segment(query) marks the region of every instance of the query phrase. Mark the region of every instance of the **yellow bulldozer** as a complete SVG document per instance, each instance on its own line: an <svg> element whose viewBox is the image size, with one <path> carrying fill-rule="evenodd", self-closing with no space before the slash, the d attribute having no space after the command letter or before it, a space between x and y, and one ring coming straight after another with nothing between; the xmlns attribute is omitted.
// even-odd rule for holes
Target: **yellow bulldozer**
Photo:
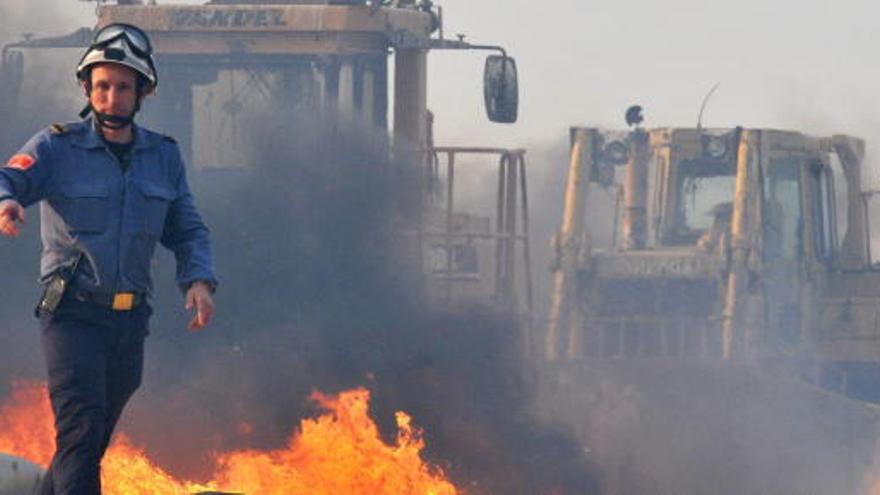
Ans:
<svg viewBox="0 0 880 495"><path fill-rule="evenodd" d="M811 136L797 131L745 128L641 128L640 108L629 110L629 130L573 127L561 226L554 238L550 311L542 346L549 373L543 376L540 395L550 420L568 423L601 468L603 493L772 493L776 494L877 493L877 448L880 414L874 403L880 402L880 271L872 260L867 206L874 193L865 187L865 143L847 135Z"/></svg>
<svg viewBox="0 0 880 495"><path fill-rule="evenodd" d="M880 401L880 388L873 377L880 371L880 270L872 263L867 206L872 193L863 186L865 146L861 139L843 135L816 137L793 131L736 128L730 129L671 128L643 129L637 127L629 131L605 131L594 128L573 128L563 224L557 238L551 322L545 339L548 359L639 359L655 357L746 362L790 372L851 397ZM585 206L595 185L615 188L615 204L591 210ZM594 239L604 234L589 227L610 213L614 220L603 238L611 240L603 250Z"/></svg>
<svg viewBox="0 0 880 495"><path fill-rule="evenodd" d="M407 190L398 191L405 204L395 220L402 247L399 258L419 272L428 298L445 305L476 300L508 309L531 307L527 277L512 284L513 273L530 273L520 252L527 249L524 152L479 145L465 148L435 146L427 103L428 53L435 50L490 51L483 71L485 109L490 122L515 123L518 115L517 63L501 46L468 43L462 35L450 40L444 33L442 9L429 0L212 0L200 5L136 0L121 0L114 3L98 2L96 25L56 38L29 38L3 47L0 69L0 115L19 115L20 96L29 90L21 84L27 69L48 52L71 48L71 58L90 43L94 30L114 21L138 25L152 37L161 82L157 97L143 110L142 122L176 138L187 160L196 170L244 168L257 166L253 138L268 127L271 134L293 133L294 124L306 122L310 128L366 137L390 165L390 172L410 175ZM495 191L500 207L487 214L464 213L456 209L456 168L486 166L500 166L499 186Z"/></svg>

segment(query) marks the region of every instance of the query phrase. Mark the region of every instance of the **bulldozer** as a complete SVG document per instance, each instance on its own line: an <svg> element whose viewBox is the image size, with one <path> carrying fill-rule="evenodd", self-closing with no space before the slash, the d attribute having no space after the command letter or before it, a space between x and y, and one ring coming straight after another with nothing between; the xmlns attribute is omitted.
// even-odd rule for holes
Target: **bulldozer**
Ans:
<svg viewBox="0 0 880 495"><path fill-rule="evenodd" d="M557 238L551 321L546 337L546 354L550 360L664 357L752 362L793 372L851 397L880 401L880 391L869 378L880 363L880 335L876 326L880 297L880 271L871 261L867 200L874 194L863 186L865 145L861 139L844 135L816 137L794 131L737 128L729 129L667 128L618 132L574 127L562 227ZM606 215L608 210L585 210L592 185L619 188L612 214L614 220L608 248L594 247L589 228L592 215ZM624 171L618 185L614 177L616 168Z"/></svg>
<svg viewBox="0 0 880 495"><path fill-rule="evenodd" d="M756 128L642 128L639 107L627 111L630 129L570 128L570 154L560 228L554 237L549 317L541 346L549 372L543 376L542 396L551 419L569 424L603 468L603 493L876 493L876 442L878 437L880 390L880 334L877 326L880 297L880 271L871 258L869 202L874 193L865 186L865 141L849 135L812 136L798 131Z"/></svg>
<svg viewBox="0 0 880 495"><path fill-rule="evenodd" d="M29 38L3 46L0 64L0 115L17 115L21 94L29 90L21 84L28 67L47 52L70 48L72 55L88 46L95 31L112 22L130 23L143 29L152 37L158 70L162 76L157 97L143 110L141 121L177 139L185 159L197 171L248 169L257 165L251 138L269 125L271 134L295 133L294 126L367 136L395 172L410 177L394 222L403 247L397 257L420 279L427 297L439 304L452 305L475 300L508 309L532 307L525 276L518 285L512 282L513 273L530 273L527 259L517 253L527 250L525 172L524 151L493 148L479 145L464 148L435 146L427 103L428 53L436 50L489 51L483 71L485 109L490 122L514 123L518 116L517 64L502 46L468 43L461 34L452 40L444 35L442 8L427 0L211 0L201 5L129 0L112 2L98 1L96 26L81 28L63 37ZM484 166L481 162L499 166L498 208L485 215L456 211L456 157L461 171L464 156L468 166Z"/></svg>

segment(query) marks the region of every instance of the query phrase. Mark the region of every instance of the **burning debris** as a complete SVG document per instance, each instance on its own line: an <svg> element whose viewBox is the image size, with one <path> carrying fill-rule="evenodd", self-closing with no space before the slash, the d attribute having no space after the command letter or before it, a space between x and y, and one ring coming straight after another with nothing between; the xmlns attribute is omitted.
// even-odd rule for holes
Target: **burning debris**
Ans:
<svg viewBox="0 0 880 495"><path fill-rule="evenodd" d="M0 452L18 456L45 467L50 463L54 447L54 428L52 424L51 408L45 387L41 383L34 381L23 381L14 383L10 396L0 409Z"/></svg>
<svg viewBox="0 0 880 495"><path fill-rule="evenodd" d="M284 448L268 451L244 450L215 455L216 469L210 481L202 484L177 479L151 461L145 451L133 445L124 434L118 435L108 451L102 467L102 484L107 495L159 495L237 493L272 495L307 493L317 495L341 494L452 495L460 493L439 468L426 464L420 456L425 445L420 432L406 413L396 412L397 434L393 444L385 443L369 414L370 391L360 388L332 396L314 392L311 398L325 413L316 418L303 420ZM14 384L13 394L0 410L0 451L25 458L45 467L51 457L53 432L48 395L43 385L32 382Z"/></svg>

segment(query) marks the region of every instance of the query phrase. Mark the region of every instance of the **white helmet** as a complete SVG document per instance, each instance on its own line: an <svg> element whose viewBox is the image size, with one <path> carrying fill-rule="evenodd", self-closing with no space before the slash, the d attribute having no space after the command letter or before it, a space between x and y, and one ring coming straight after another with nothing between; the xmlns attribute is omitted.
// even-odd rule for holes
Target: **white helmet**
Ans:
<svg viewBox="0 0 880 495"><path fill-rule="evenodd" d="M152 56L152 46L148 36L141 29L129 24L115 23L106 26L97 32L90 47L83 56L78 65L76 71L77 78L81 80L85 78L89 68L99 63L113 63L129 67L145 77L154 89L158 83L158 78Z"/></svg>

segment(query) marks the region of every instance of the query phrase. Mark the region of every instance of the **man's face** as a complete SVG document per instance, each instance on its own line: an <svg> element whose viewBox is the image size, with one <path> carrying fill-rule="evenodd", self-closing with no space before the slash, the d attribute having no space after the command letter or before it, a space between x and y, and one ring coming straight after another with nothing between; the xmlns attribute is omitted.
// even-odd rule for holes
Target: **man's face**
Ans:
<svg viewBox="0 0 880 495"><path fill-rule="evenodd" d="M136 84L137 76L134 70L118 64L98 64L91 70L91 83L92 87L89 99L92 106L97 112L114 116L125 117L132 115L138 99Z"/></svg>

